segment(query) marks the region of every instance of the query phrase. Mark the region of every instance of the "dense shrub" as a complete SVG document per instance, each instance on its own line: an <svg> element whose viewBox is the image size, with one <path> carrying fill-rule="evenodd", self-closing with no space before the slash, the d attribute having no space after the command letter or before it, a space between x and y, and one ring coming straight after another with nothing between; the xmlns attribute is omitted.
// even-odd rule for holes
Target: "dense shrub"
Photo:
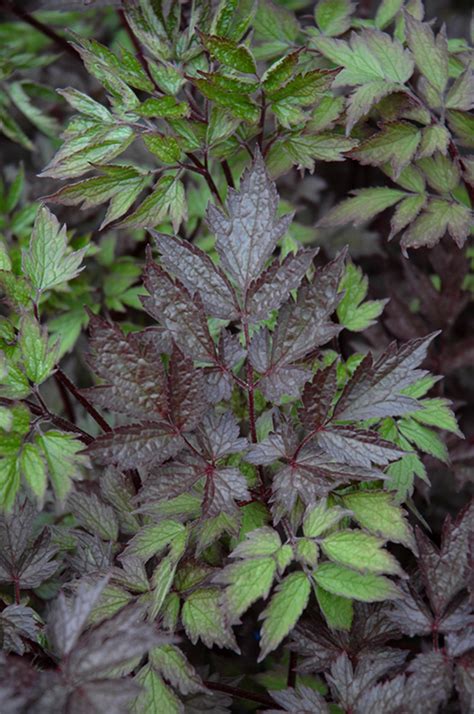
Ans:
<svg viewBox="0 0 474 714"><path fill-rule="evenodd" d="M383 0L375 10L343 0L288 2L131 0L81 12L81 3L41 3L43 10L7 2L0 30L0 125L5 161L0 197L0 343L0 672L0 711L8 713L147 713L254 711L377 714L472 712L474 670L470 573L473 390L472 251L467 242L472 229L474 94L472 50L466 38L447 38L445 26L428 21L418 0Z"/></svg>

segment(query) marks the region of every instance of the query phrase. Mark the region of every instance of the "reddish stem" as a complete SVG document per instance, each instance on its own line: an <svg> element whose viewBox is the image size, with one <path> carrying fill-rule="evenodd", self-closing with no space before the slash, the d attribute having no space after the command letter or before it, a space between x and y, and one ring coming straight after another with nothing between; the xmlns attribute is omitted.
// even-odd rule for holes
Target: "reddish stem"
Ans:
<svg viewBox="0 0 474 714"><path fill-rule="evenodd" d="M61 369L62 368L58 367L56 372L57 378L85 409L101 428L106 432L111 432L112 430L107 422L99 413L87 399L83 396L79 390L69 378Z"/></svg>
<svg viewBox="0 0 474 714"><path fill-rule="evenodd" d="M283 708L269 697L228 685L227 685L207 680L203 682L207 689L228 694L233 697L255 702L271 708L280 710Z"/></svg>
<svg viewBox="0 0 474 714"><path fill-rule="evenodd" d="M288 671L287 686L293 688L295 687L297 674L296 669L298 659L298 655L294 652L290 652Z"/></svg>

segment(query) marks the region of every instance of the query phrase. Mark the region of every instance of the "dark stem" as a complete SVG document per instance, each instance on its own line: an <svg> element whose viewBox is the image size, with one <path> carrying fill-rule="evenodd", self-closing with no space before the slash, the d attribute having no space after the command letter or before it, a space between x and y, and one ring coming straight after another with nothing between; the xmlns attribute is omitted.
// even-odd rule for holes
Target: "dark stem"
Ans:
<svg viewBox="0 0 474 714"><path fill-rule="evenodd" d="M271 708L280 710L283 708L280 706L269 697L235 687L206 680L205 679L204 684L208 689L228 694L233 697L255 702Z"/></svg>
<svg viewBox="0 0 474 714"><path fill-rule="evenodd" d="M462 179L469 196L470 201L473 208L474 208L474 186L469 183L464 177L464 173L466 172L466 167L462 158L456 145L451 138L449 143L448 148L449 153L452 159L458 163L462 173Z"/></svg>
<svg viewBox="0 0 474 714"><path fill-rule="evenodd" d="M21 596L19 580L18 576L15 576L14 581L15 604L19 605L21 601Z"/></svg>
<svg viewBox="0 0 474 714"><path fill-rule="evenodd" d="M298 659L298 655L294 652L290 652L290 655L288 669L287 686L293 688L295 687L297 674L296 669Z"/></svg>
<svg viewBox="0 0 474 714"><path fill-rule="evenodd" d="M195 154L191 152L187 152L186 154L199 170L198 172L204 177L212 193L220 205L225 206L220 196L219 192L215 183L209 171L203 163L199 159Z"/></svg>
<svg viewBox="0 0 474 714"><path fill-rule="evenodd" d="M122 25L126 31L135 49L137 57L149 79L158 93L163 94L163 92L158 85L151 72L143 52L143 50L129 23L125 13L123 10L118 10L118 12Z"/></svg>
<svg viewBox="0 0 474 714"><path fill-rule="evenodd" d="M76 419L73 405L69 393L65 387L56 374L55 375L55 381L63 403L64 409L68 419L73 423L75 423Z"/></svg>
<svg viewBox="0 0 474 714"><path fill-rule="evenodd" d="M257 443L256 419L254 393L255 389L253 368L248 357L247 359L246 366L249 412L250 432L253 443ZM243 324L246 349L248 350L250 342L248 326L245 321Z"/></svg>
<svg viewBox="0 0 474 714"><path fill-rule="evenodd" d="M254 371L247 354L246 368L247 378L247 389L249 412L249 423L252 442L256 444L258 441L256 426L255 399L255 394ZM260 481L260 489L261 497L264 498L265 490L265 481L263 471L263 467L259 465L257 469ZM245 346L247 353L250 345L250 339L248 325L244 320L243 325L245 342Z"/></svg>
<svg viewBox="0 0 474 714"><path fill-rule="evenodd" d="M77 400L85 409L98 425L106 432L111 432L112 430L108 423L86 398L81 393L79 390L58 365L56 373L57 378L64 386Z"/></svg>
<svg viewBox="0 0 474 714"><path fill-rule="evenodd" d="M15 4L12 4L4 0L0 0L0 6L7 8L9 11L19 19L28 24L49 38L65 52L72 56L76 59L80 61L80 57L72 45L69 44L67 40L50 27L46 25Z"/></svg>
<svg viewBox="0 0 474 714"><path fill-rule="evenodd" d="M235 188L235 184L234 181L228 162L224 159L221 163L222 168L227 182L230 188Z"/></svg>
<svg viewBox="0 0 474 714"><path fill-rule="evenodd" d="M265 126L266 110L266 100L265 95L262 91L261 113L260 118L259 126L260 132L258 138L258 143L260 150L262 150L263 144Z"/></svg>
<svg viewBox="0 0 474 714"><path fill-rule="evenodd" d="M92 436L77 426L62 417L51 412L49 410L45 411L43 407L29 400L23 400L23 402L34 415L37 416L43 417L65 431L73 432L77 434L79 439L86 444L91 444L94 440ZM16 401L6 398L0 397L0 404L9 407L15 405Z"/></svg>

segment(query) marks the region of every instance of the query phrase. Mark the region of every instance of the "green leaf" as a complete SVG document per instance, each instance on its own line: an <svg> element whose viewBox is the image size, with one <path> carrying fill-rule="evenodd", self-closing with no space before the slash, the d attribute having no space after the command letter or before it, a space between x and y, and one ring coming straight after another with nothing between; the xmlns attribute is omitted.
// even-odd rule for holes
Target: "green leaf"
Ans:
<svg viewBox="0 0 474 714"><path fill-rule="evenodd" d="M107 125L93 123L88 128L78 134L66 135L66 141L40 175L41 177L62 178L74 178L91 171L94 164L100 164L110 161L125 151L135 138L134 130L128 126L115 125L111 127Z"/></svg>
<svg viewBox="0 0 474 714"><path fill-rule="evenodd" d="M321 543L321 547L326 556L337 563L363 571L375 573L400 574L401 570L397 561L389 552L383 549L385 541L361 531L353 530L341 530L326 536Z"/></svg>
<svg viewBox="0 0 474 714"><path fill-rule="evenodd" d="M94 207L110 200L106 214L101 224L100 229L122 216L130 207L139 194L149 181L148 175L131 166L113 165L105 165L98 167L105 175L85 179L67 186L47 197L48 201L66 205L79 205L83 209Z"/></svg>
<svg viewBox="0 0 474 714"><path fill-rule="evenodd" d="M387 300L372 300L364 302L368 292L368 279L363 274L362 270L351 263L348 263L342 280L338 289L345 293L337 308L337 315L340 323L350 330L356 332L362 331L373 325L382 312Z"/></svg>
<svg viewBox="0 0 474 714"><path fill-rule="evenodd" d="M136 681L140 684L143 690L132 705L130 711L134 714L182 714L183 710L182 703L173 691L168 687L160 676L156 672L150 664L146 664L139 672L136 677Z"/></svg>
<svg viewBox="0 0 474 714"><path fill-rule="evenodd" d="M185 527L181 523L171 520L162 520L156 524L151 524L147 525L132 538L128 544L125 552L127 556L136 556L146 561L152 557L161 553L169 546L177 541L179 542L186 532Z"/></svg>
<svg viewBox="0 0 474 714"><path fill-rule="evenodd" d="M362 143L353 151L353 155L361 164L366 165L380 166L386 163L390 163L395 179L399 176L402 169L411 162L416 152L421 139L421 132L413 125L406 122L393 122L385 124L382 130Z"/></svg>
<svg viewBox="0 0 474 714"><path fill-rule="evenodd" d="M263 557L276 554L281 547L281 540L279 534L273 529L269 527L263 527L247 533L245 540L238 544L230 555L233 558L237 557L242 558Z"/></svg>
<svg viewBox="0 0 474 714"><path fill-rule="evenodd" d="M232 632L227 623L219 603L221 598L221 591L216 588L206 588L193 591L186 600L182 609L182 621L187 635L194 645L200 639L209 649L215 645L232 649L236 652L240 652Z"/></svg>
<svg viewBox="0 0 474 714"><path fill-rule="evenodd" d="M454 109L464 111L470 111L474 106L474 75L472 65L471 65L461 74L459 76L449 90L446 99L445 106L449 109Z"/></svg>
<svg viewBox="0 0 474 714"><path fill-rule="evenodd" d="M136 111L140 116L148 118L163 118L176 119L183 118L189 115L190 111L189 105L184 102L177 101L174 97L167 96L156 98L149 98L144 101Z"/></svg>
<svg viewBox="0 0 474 714"><path fill-rule="evenodd" d="M397 203L407 195L405 192L396 189L384 188L369 188L356 191L354 197L346 199L331 209L318 223L318 227L325 227L350 224L360 225L372 219L375 215Z"/></svg>
<svg viewBox="0 0 474 714"><path fill-rule="evenodd" d="M84 445L70 434L56 431L49 431L36 437L36 442L43 452L48 466L49 473L56 496L59 501L63 502L70 491L72 486L71 479L82 479L82 468L89 466L89 459L82 453Z"/></svg>
<svg viewBox="0 0 474 714"><path fill-rule="evenodd" d="M320 31L327 36L337 36L346 32L351 27L351 15L355 6L350 0L319 0L315 10L315 19Z"/></svg>
<svg viewBox="0 0 474 714"><path fill-rule="evenodd" d="M194 79L193 81L204 96L213 101L220 106L227 109L234 116L252 123L256 123L260 116L260 109L244 93L240 94L233 92L226 92L213 81L206 79Z"/></svg>
<svg viewBox="0 0 474 714"><path fill-rule="evenodd" d="M149 151L156 155L162 163L169 164L174 164L178 162L181 156L181 150L179 145L175 138L156 133L146 133L142 135L143 141Z"/></svg>
<svg viewBox="0 0 474 714"><path fill-rule="evenodd" d="M457 136L461 144L474 149L474 116L470 113L454 110L448 110L447 115L448 123L451 129Z"/></svg>
<svg viewBox="0 0 474 714"><path fill-rule="evenodd" d="M428 182L435 190L441 194L448 194L456 188L460 179L460 173L457 164L448 157L438 152L433 156L418 160L417 164L422 170L425 175Z"/></svg>
<svg viewBox="0 0 474 714"><path fill-rule="evenodd" d="M169 176L164 176L156 183L152 193L143 201L133 213L119 223L118 226L122 228L154 228L159 224L169 219L172 223L175 231L178 231L180 225L186 216L186 205L184 188L182 182L175 177Z"/></svg>
<svg viewBox="0 0 474 714"><path fill-rule="evenodd" d="M263 660L270 652L274 650L294 627L307 605L311 590L311 586L307 575L303 572L294 572L287 576L278 586L269 604L259 617L264 620L261 632L259 662Z"/></svg>
<svg viewBox="0 0 474 714"><path fill-rule="evenodd" d="M301 134L277 141L271 147L268 160L272 175L277 175L286 171L294 164L301 169L306 169L313 174L316 160L327 161L341 161L345 160L344 153L353 149L357 142L337 134L324 133L316 135Z"/></svg>
<svg viewBox="0 0 474 714"><path fill-rule="evenodd" d="M446 35L443 29L436 38L429 24L421 22L413 17L410 13L405 13L405 21L408 46L413 54L418 69L425 78L440 94L444 92L448 79L448 51Z"/></svg>
<svg viewBox="0 0 474 714"><path fill-rule="evenodd" d="M255 74L256 70L255 62L250 51L243 45L239 45L235 42L229 39L212 35L200 35L203 43L212 58L217 60L221 64L241 72L251 74Z"/></svg>
<svg viewBox="0 0 474 714"><path fill-rule="evenodd" d="M37 291L41 292L55 287L71 280L77 276L81 270L81 264L87 247L77 251L70 251L68 244L65 226L61 227L57 219L44 205L38 211L28 249L22 251L22 264L23 272Z"/></svg>
<svg viewBox="0 0 474 714"><path fill-rule="evenodd" d="M353 570L331 563L323 563L313 575L316 583L329 592L344 597L364 602L377 602L399 598L401 593L394 583L386 577L370 574L361 574Z"/></svg>
<svg viewBox="0 0 474 714"><path fill-rule="evenodd" d="M381 80L403 85L411 76L414 66L413 61L408 51L404 50L400 42L392 39L389 35L378 30L365 28L352 35L350 43L325 37L319 37L314 40L315 47L325 56L337 65L345 67L335 80L334 86L341 86L348 85L355 86Z"/></svg>
<svg viewBox="0 0 474 714"><path fill-rule="evenodd" d="M362 527L375 534L391 541L401 543L414 550L414 540L412 531L404 516L402 509L394 504L393 494L381 491L361 491L343 495L342 500L345 506L352 511L353 517Z"/></svg>
<svg viewBox="0 0 474 714"><path fill-rule="evenodd" d="M389 25L394 19L404 4L404 0L382 0L377 9L375 17L375 24L378 29L383 29Z"/></svg>
<svg viewBox="0 0 474 714"><path fill-rule="evenodd" d="M441 398L424 399L419 402L420 409L410 414L415 420L421 423L451 432L462 438L463 435L458 426L455 416L451 409L449 400Z"/></svg>
<svg viewBox="0 0 474 714"><path fill-rule="evenodd" d="M20 469L24 479L38 500L40 506L42 505L47 484L46 465L36 444L26 443L21 450L20 463Z"/></svg>
<svg viewBox="0 0 474 714"><path fill-rule="evenodd" d="M310 506L306 511L303 522L303 532L306 537L315 537L319 536L337 524L343 518L351 514L351 510L345 510L338 506L327 507L327 499L322 499L319 503L314 506Z"/></svg>
<svg viewBox="0 0 474 714"><path fill-rule="evenodd" d="M273 557L262 557L257 559L251 559L228 565L217 577L218 582L227 585L223 595L223 604L231 622L237 622L240 616L257 600L268 597L276 572L276 563Z"/></svg>
<svg viewBox="0 0 474 714"><path fill-rule="evenodd" d="M433 124L423 129L422 136L417 156L418 159L430 157L437 151L445 155L447 152L450 139L450 135L446 127L439 124Z"/></svg>
<svg viewBox="0 0 474 714"><path fill-rule="evenodd" d="M314 541L309 538L299 538L296 544L296 551L295 558L300 562L313 568L318 562L319 552L318 546Z"/></svg>
<svg viewBox="0 0 474 714"><path fill-rule="evenodd" d="M69 88L57 90L58 94L64 97L69 104L80 113L105 123L113 124L114 119L111 113L108 109L98 102L97 102L88 95L83 93L76 89L69 87Z"/></svg>
<svg viewBox="0 0 474 714"><path fill-rule="evenodd" d="M33 150L33 144L17 123L4 107L0 103L0 132L9 139L19 144L23 147L29 150Z"/></svg>
<svg viewBox="0 0 474 714"><path fill-rule="evenodd" d="M149 655L153 668L184 695L206 691L199 676L179 648L174 645L168 644L154 648Z"/></svg>
<svg viewBox="0 0 474 714"><path fill-rule="evenodd" d="M350 630L353 618L353 605L351 600L329 592L317 584L315 590L317 600L326 621L331 629L344 630Z"/></svg>
<svg viewBox="0 0 474 714"><path fill-rule="evenodd" d="M20 487L20 469L17 457L15 456L0 459L0 509L8 512L12 510L15 502L16 496Z"/></svg>
<svg viewBox="0 0 474 714"><path fill-rule="evenodd" d="M458 203L440 199L432 199L420 215L403 235L401 245L403 249L411 247L416 248L423 246L431 247L438 243L447 230L459 248L463 246L470 232L472 221L472 212L465 206Z"/></svg>
<svg viewBox="0 0 474 714"><path fill-rule="evenodd" d="M171 588L176 570L177 564L175 558L169 556L162 559L155 571L152 578L153 590L151 598L151 605L149 609L149 617L151 621L155 620L159 614L166 598Z"/></svg>
<svg viewBox="0 0 474 714"><path fill-rule="evenodd" d="M445 444L435 432L423 425L418 423L413 419L405 417L399 421L398 426L399 431L407 440L413 444L420 450L446 463L449 463L449 455Z"/></svg>
<svg viewBox="0 0 474 714"><path fill-rule="evenodd" d="M293 72L297 65L300 52L296 51L290 53L274 62L265 72L262 77L261 81L265 91L270 92L274 91L280 87L292 76Z"/></svg>
<svg viewBox="0 0 474 714"><path fill-rule="evenodd" d="M29 315L26 315L21 318L19 329L18 344L22 357L22 363L25 374L32 384L39 385L48 378L53 370L58 354L58 343L53 343L48 337L47 330L41 326L35 318Z"/></svg>
<svg viewBox="0 0 474 714"><path fill-rule="evenodd" d="M397 206L391 220L391 230L389 236L389 241L398 233L412 223L425 205L427 198L425 193L417 195L409 196L401 201Z"/></svg>

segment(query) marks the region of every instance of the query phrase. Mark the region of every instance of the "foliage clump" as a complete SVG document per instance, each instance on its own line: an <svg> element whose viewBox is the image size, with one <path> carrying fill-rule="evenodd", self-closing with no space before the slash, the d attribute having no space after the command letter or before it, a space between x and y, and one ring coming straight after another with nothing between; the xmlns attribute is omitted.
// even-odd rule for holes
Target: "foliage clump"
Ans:
<svg viewBox="0 0 474 714"><path fill-rule="evenodd" d="M469 445L460 452L461 431L440 375L468 364L473 344L454 339L473 291L467 244L471 229L473 192L471 146L473 95L472 53L466 40L447 40L444 26L435 33L419 2L383 0L372 19L357 16L350 1L318 0L311 16L282 2L160 3L142 0L105 11L111 38L91 39L95 13L20 14L24 22L0 26L6 49L1 51L0 130L26 152L35 147L17 111L27 114L47 145L49 160L40 177L54 182L42 200L26 201L30 167L17 169L0 191L0 288L4 298L0 321L0 665L0 710L14 714L83 712L152 713L256 711L381 713L471 711L473 675L469 567L472 505L445 519L438 546L422 514L431 476L451 459L458 486L468 482ZM333 249L332 240L351 223L356 240L375 218L385 238L400 237L400 246L383 248L407 277L393 301L371 288L352 246ZM370 182L315 213L315 230L301 214L298 190L313 190L322 163L369 167ZM94 84L59 89L58 112L48 112L52 92L18 75L50 66L55 44L83 63ZM434 248L425 262L405 264L409 248ZM64 100L75 112L57 141L57 123L66 111ZM61 33L68 17L75 31L69 45ZM61 221L48 208L60 205Z"/></svg>

